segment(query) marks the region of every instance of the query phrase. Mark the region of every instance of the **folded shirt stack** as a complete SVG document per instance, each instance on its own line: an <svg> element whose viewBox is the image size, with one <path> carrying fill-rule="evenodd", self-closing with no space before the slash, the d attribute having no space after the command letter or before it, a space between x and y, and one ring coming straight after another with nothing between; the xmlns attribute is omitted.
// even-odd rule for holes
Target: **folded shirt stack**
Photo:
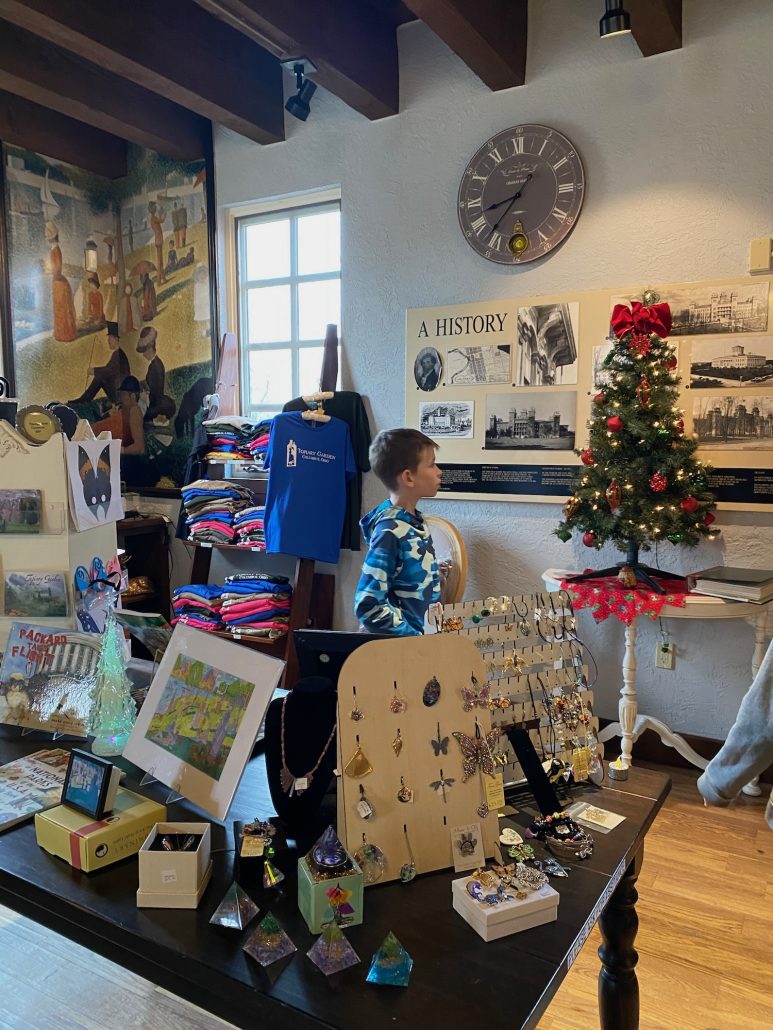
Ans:
<svg viewBox="0 0 773 1030"><path fill-rule="evenodd" d="M236 534L233 524L234 514L247 508L254 506L252 495L247 488L222 480L199 479L182 488L182 498L186 513L186 525L189 539L201 542L229 544L235 542Z"/></svg>
<svg viewBox="0 0 773 1030"><path fill-rule="evenodd" d="M271 424L271 419L267 419L256 425L252 437L247 445L251 460L256 464L262 464L264 460L270 436Z"/></svg>
<svg viewBox="0 0 773 1030"><path fill-rule="evenodd" d="M257 423L243 416L222 416L203 422L208 437L209 449L206 455L207 460L216 462L233 461L248 461L254 464L261 464L264 457L270 431L271 419L264 419Z"/></svg>
<svg viewBox="0 0 773 1030"><path fill-rule="evenodd" d="M274 639L285 634L288 628L292 594L292 588L287 578L258 573L254 574L240 574L227 577L222 589L220 616L227 629L234 634L248 636L262 636Z"/></svg>
<svg viewBox="0 0 773 1030"><path fill-rule="evenodd" d="M265 508L253 506L242 510L234 515L233 526L236 533L236 544L256 548L265 549L264 520Z"/></svg>
<svg viewBox="0 0 773 1030"><path fill-rule="evenodd" d="M188 584L173 591L173 605L174 617L171 624L180 623L193 626L206 631L221 630L225 628L220 615L223 586L213 584Z"/></svg>

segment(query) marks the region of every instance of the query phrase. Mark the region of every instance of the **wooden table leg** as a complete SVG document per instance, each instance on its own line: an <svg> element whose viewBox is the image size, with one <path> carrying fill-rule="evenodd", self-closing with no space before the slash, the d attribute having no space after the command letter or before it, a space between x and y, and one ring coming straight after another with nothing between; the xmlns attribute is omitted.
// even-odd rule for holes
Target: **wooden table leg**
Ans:
<svg viewBox="0 0 773 1030"><path fill-rule="evenodd" d="M637 1030L639 1023L639 988L635 970L638 958L634 943L638 927L638 916L635 907L638 895L635 885L640 872L643 859L643 845L629 865L599 919L599 925L603 942L598 952L602 965L599 975L598 989L600 1024L602 1030Z"/></svg>
<svg viewBox="0 0 773 1030"><path fill-rule="evenodd" d="M619 720L621 728L621 759L627 768L632 765L632 750L634 738L634 732L638 708L637 694L635 685L636 669L635 644L636 638L636 624L634 619L625 629L625 651L622 670L623 674L623 685L620 696L619 705Z"/></svg>

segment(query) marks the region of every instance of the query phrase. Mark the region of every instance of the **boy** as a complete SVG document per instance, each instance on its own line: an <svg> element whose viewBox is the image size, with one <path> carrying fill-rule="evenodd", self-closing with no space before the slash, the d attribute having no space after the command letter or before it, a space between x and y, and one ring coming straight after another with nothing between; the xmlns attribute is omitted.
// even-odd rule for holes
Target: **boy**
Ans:
<svg viewBox="0 0 773 1030"><path fill-rule="evenodd" d="M355 596L355 613L365 631L405 636L422 634L425 616L430 605L440 599L440 583L431 534L416 504L421 498L435 496L440 486L441 472L435 461L436 443L418 430L404 428L384 431L377 436L370 448L370 462L373 471L390 492L390 497L363 518L360 523L368 548Z"/></svg>

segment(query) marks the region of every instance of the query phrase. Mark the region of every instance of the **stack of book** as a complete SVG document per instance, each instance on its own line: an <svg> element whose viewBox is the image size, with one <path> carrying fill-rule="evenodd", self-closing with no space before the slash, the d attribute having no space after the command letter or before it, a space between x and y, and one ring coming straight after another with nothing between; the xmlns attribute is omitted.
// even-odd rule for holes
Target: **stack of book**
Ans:
<svg viewBox="0 0 773 1030"><path fill-rule="evenodd" d="M699 593L728 599L764 603L773 599L773 571L769 570L750 569L735 567L717 566L688 576L688 583L691 589Z"/></svg>

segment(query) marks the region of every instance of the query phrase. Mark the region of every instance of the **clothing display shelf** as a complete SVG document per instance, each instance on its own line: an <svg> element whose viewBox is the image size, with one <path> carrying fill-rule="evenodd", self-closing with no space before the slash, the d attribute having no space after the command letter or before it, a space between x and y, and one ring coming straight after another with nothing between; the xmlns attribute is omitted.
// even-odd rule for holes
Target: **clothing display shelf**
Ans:
<svg viewBox="0 0 773 1030"><path fill-rule="evenodd" d="M537 751L546 763L556 758L570 764L575 741L587 741L588 731L598 738L598 719L593 713L594 694L587 686L588 673L583 644L577 639L571 599L561 590L527 595L491 597L442 606L443 635L467 636L478 649L484 662L493 713L492 723L504 727L518 724L526 729ZM575 734L558 726L547 704L548 699L563 694L568 700L578 688L578 680L582 683L579 694L589 717L588 726L580 726ZM509 760L504 769L505 786L519 783L525 778L505 734L500 743ZM461 620L461 628L448 628L455 620Z"/></svg>
<svg viewBox="0 0 773 1030"><path fill-rule="evenodd" d="M121 519L116 525L119 547L123 548L128 556L127 572L130 578L145 576L152 585L152 591L131 595L125 593L122 598L122 607L150 612L156 611L168 619L171 614L171 600L169 566L169 522L161 516L148 516Z"/></svg>

